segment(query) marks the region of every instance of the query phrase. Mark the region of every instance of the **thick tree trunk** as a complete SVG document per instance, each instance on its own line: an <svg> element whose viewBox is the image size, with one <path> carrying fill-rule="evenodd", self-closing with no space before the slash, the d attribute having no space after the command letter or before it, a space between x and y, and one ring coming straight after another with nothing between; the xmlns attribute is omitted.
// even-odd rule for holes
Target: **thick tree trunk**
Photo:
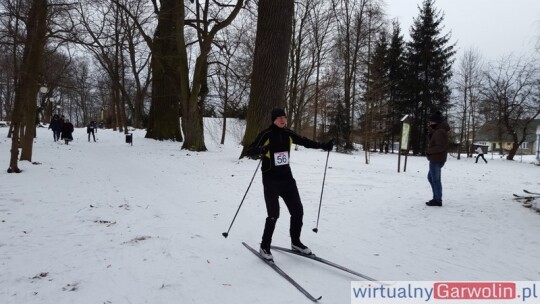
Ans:
<svg viewBox="0 0 540 304"><path fill-rule="evenodd" d="M247 114L246 130L243 141L244 149L240 157L244 156L245 148L254 140L258 133L270 124L270 113L273 107L284 107L286 103L285 96L286 79L288 62L288 58L292 32L292 22L294 14L294 2L289 0L261 0L259 3L257 28L250 96Z"/></svg>
<svg viewBox="0 0 540 304"><path fill-rule="evenodd" d="M179 63L181 59L177 41L177 35L179 34L178 23L183 23L183 2L172 0L161 1L161 6L158 16L158 22L152 45L152 100L146 137L161 140L168 140L181 141L183 140L180 128L180 102L179 98L180 94L180 85L177 74Z"/></svg>
<svg viewBox="0 0 540 304"><path fill-rule="evenodd" d="M152 72L153 76L152 87L152 102L149 115L149 124L147 130L146 138L151 138L159 140L167 140L182 141L183 139L181 134L179 117L180 113L179 101L177 93L175 78L169 72L168 74L162 64L157 63L158 59L153 59L153 63ZM153 55L156 56L155 50Z"/></svg>
<svg viewBox="0 0 540 304"><path fill-rule="evenodd" d="M204 129L202 113L202 106L204 102L204 97L205 93L203 86L206 82L206 78L208 66L207 61L207 54L209 53L211 44L211 38L202 43L201 49L201 53L197 59L195 66L192 84L192 88L188 98L182 98L182 112L183 116L182 123L182 127L184 131L185 137L182 149L185 149L193 151L207 151L204 140ZM185 77L188 75L181 75Z"/></svg>
<svg viewBox="0 0 540 304"><path fill-rule="evenodd" d="M183 114L182 125L185 135L184 143L183 144L182 149L185 149L193 151L206 151L207 149L204 142L204 130L202 114L202 110L199 106L199 100L198 96L192 93L187 101L188 102L183 102L182 111Z"/></svg>
<svg viewBox="0 0 540 304"><path fill-rule="evenodd" d="M31 161L35 127L35 115L37 108L38 76L42 68L44 48L46 40L47 0L33 0L29 13L27 32L27 36L19 78L16 85L16 93L14 109L12 116L13 132L10 164L8 172L22 172L18 167L18 156L19 140L22 147L21 160L26 160ZM26 124L26 131L24 136L20 138L22 124Z"/></svg>

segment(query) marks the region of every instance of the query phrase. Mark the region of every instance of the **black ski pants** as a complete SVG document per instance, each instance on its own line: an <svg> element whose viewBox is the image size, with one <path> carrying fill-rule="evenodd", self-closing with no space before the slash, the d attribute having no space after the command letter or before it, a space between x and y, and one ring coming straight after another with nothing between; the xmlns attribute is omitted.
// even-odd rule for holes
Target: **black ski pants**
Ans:
<svg viewBox="0 0 540 304"><path fill-rule="evenodd" d="M96 141L95 136L94 130L92 128L91 130L87 130L88 136L88 141L90 142L91 135L92 135L94 143Z"/></svg>
<svg viewBox="0 0 540 304"><path fill-rule="evenodd" d="M271 243L273 234L277 220L280 215L279 197L281 196L290 213L290 230L291 242L296 243L300 241L300 236L303 223L303 208L295 180L291 177L277 180L278 179L267 178L263 177L264 194L268 216L267 216L261 244L261 247L269 247Z"/></svg>
<svg viewBox="0 0 540 304"><path fill-rule="evenodd" d="M476 162L477 164L480 157L485 161L483 162L487 163L487 161L484 156L483 154L478 154L476 158L475 164Z"/></svg>

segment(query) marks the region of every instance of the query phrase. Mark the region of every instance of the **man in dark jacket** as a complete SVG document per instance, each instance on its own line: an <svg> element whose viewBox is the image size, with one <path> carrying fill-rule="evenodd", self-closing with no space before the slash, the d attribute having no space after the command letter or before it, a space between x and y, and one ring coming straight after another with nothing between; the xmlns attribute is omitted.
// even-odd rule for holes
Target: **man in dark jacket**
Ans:
<svg viewBox="0 0 540 304"><path fill-rule="evenodd" d="M90 142L91 135L92 135L94 143L95 141L96 143L95 132L97 132L96 127L96 122L92 120L87 126L88 142Z"/></svg>
<svg viewBox="0 0 540 304"><path fill-rule="evenodd" d="M304 254L311 254L311 250L300 241L301 230L303 223L303 208L295 180L289 165L290 150L293 143L309 148L331 151L333 147L333 141L322 143L315 142L299 135L285 127L287 123L287 117L283 109L274 109L271 114L272 125L260 133L246 151L246 155L262 155L262 174L267 215L259 253L266 259L273 260L270 250L270 247L275 226L280 213L279 196L283 199L291 215L290 226L291 248Z"/></svg>
<svg viewBox="0 0 540 304"><path fill-rule="evenodd" d="M48 129L52 129L53 133L53 137L55 142L59 140L61 131L62 131L62 123L59 116L55 114L52 119L49 125Z"/></svg>
<svg viewBox="0 0 540 304"><path fill-rule="evenodd" d="M429 117L428 145L426 155L429 162L429 171L427 177L432 189L433 195L433 199L427 202L426 205L431 206L442 206L442 193L441 170L447 159L447 155L449 143L449 135L450 127L439 110Z"/></svg>

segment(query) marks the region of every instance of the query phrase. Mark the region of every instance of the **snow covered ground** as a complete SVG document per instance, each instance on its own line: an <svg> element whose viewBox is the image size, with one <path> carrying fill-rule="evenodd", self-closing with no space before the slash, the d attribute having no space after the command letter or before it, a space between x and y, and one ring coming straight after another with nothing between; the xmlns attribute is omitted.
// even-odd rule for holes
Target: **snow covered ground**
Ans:
<svg viewBox="0 0 540 304"><path fill-rule="evenodd" d="M243 240L257 249L266 215L262 192L261 176L258 172L228 237L221 236L228 228L257 166L257 161L239 158L242 126L231 124L225 146L219 145L220 127L215 120L207 120L207 152L198 153L180 150L181 143L155 141L144 138L145 130L133 130L133 146L126 144L124 135L110 130L98 130L98 143L87 142L85 129L75 129L73 142L68 145L53 141L51 131L40 127L34 147L33 163L21 162L22 174L8 174L10 140L3 133L0 141L0 217L0 297L2 303L225 303L307 303L308 299L240 244ZM305 214L302 240L318 255L380 280L540 280L540 214L513 200L513 193L523 194L522 189L540 192L540 167L534 165L532 156L510 161L486 154L488 164L450 157L442 172L444 192L442 208L424 206L431 196L427 179L427 161L422 157L408 157L407 172L397 173L397 155L372 153L370 165L365 164L363 150L351 155L330 153L318 234L311 232L316 223L326 152L301 148L291 153L291 164L303 201ZM275 262L314 295L323 297L320 303L350 303L350 282L359 278L306 259L274 251ZM289 246L287 209L283 206L274 237L274 245Z"/></svg>

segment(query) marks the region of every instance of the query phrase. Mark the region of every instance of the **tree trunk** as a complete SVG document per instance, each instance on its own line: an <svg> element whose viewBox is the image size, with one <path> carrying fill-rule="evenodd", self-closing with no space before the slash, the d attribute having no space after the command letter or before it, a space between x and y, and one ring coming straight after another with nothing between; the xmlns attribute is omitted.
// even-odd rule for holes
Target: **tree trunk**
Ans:
<svg viewBox="0 0 540 304"><path fill-rule="evenodd" d="M294 13L294 2L289 0L259 0L257 30L254 55L253 71L251 82L251 89L247 115L246 129L243 141L244 149L240 157L244 156L245 148L253 141L260 131L270 124L270 113L273 107L284 107L286 103L285 98L285 92L288 58L292 32L292 20Z"/></svg>
<svg viewBox="0 0 540 304"><path fill-rule="evenodd" d="M203 87L206 82L206 78L208 66L207 61L207 54L209 53L212 39L208 39L203 42L201 48L201 53L197 59L195 65L192 84L192 88L188 98L182 98L182 112L183 116L182 123L182 127L184 131L185 139L182 148L193 151L207 151L204 140L204 129L202 113L202 107L204 103L204 95L206 94ZM185 77L189 77L186 75L181 75Z"/></svg>
<svg viewBox="0 0 540 304"><path fill-rule="evenodd" d="M149 124L145 138L151 138L159 140L169 140L182 141L179 118L180 111L179 102L177 91L174 87L176 85L175 78L170 75L170 73L166 73L164 68L161 64L157 63L158 59L153 59L152 70L153 77L152 86L152 102L149 115ZM156 50L153 55L156 56Z"/></svg>
<svg viewBox="0 0 540 304"><path fill-rule="evenodd" d="M26 123L26 131L24 136L21 140L22 147L21 160L26 160L31 161L35 127L35 115L37 108L38 77L42 67L46 37L47 0L33 0L30 8L27 29L27 35L21 68L18 81L16 85L16 93L14 109L12 116L13 132L10 164L8 172L22 172L18 167L18 152L21 129L22 124Z"/></svg>
<svg viewBox="0 0 540 304"><path fill-rule="evenodd" d="M159 140L168 140L181 141L183 140L180 128L180 102L179 98L180 94L180 86L177 75L179 63L182 60L180 54L181 50L178 49L177 36L180 30L177 28L180 22L183 27L183 2L172 0L163 0L158 15L158 22L152 45L152 102L149 115L149 124L147 130L146 138L151 138Z"/></svg>

